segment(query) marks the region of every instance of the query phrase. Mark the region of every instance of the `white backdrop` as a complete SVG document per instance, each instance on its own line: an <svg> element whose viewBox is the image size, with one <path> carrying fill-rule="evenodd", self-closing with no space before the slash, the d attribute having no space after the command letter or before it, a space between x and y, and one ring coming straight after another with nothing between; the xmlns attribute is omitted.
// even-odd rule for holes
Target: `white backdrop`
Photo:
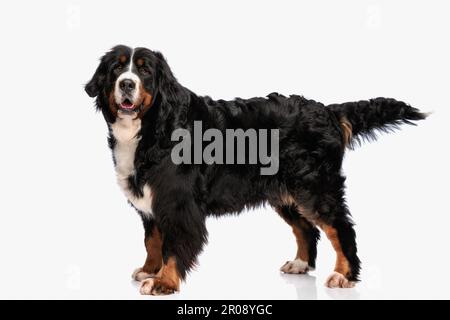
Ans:
<svg viewBox="0 0 450 320"><path fill-rule="evenodd" d="M288 226L268 207L238 216L208 221L209 243L199 260L200 264L174 298L351 299L382 298L450 298L449 216L448 208L449 154L448 150L450 25L448 1L272 1L95 1L31 1L2 2L0 13L1 44L0 81L2 94L0 180L0 298L140 298L137 287L130 279L131 271L144 262L143 229L139 218L127 204L116 183L110 152L106 143L106 126L101 115L94 112L93 101L84 93L83 86L91 77L102 54L115 44L143 46L162 51L180 82L195 92L221 98L263 96L273 91L301 94L325 103L343 102L380 96L395 97L434 114L417 127L404 127L402 131L381 137L378 142L365 145L347 154L344 167L347 177L348 203L356 221L360 256L363 262L362 281L354 290L326 289L322 284L333 268L334 253L326 238L320 242L316 271L307 276L281 275L277 269L295 254L295 241Z"/></svg>

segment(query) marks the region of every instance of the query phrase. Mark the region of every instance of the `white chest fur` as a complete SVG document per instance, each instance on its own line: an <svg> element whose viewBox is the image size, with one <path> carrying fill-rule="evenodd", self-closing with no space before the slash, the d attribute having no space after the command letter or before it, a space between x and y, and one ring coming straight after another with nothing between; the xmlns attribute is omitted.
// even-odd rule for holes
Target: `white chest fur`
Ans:
<svg viewBox="0 0 450 320"><path fill-rule="evenodd" d="M143 213L151 215L151 203L152 197L150 188L147 184L143 188L143 197L136 197L130 188L128 180L129 176L134 174L135 172L134 162L136 149L140 139L137 135L141 127L141 121L139 118L135 119L130 115L119 115L114 124L111 125L112 133L116 141L113 151L114 157L116 164L116 170L118 183L124 193L133 206Z"/></svg>

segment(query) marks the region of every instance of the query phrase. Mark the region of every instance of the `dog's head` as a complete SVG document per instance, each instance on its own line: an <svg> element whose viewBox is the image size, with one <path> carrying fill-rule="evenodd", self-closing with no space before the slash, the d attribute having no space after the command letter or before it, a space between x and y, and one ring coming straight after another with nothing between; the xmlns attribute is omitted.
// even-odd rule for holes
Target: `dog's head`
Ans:
<svg viewBox="0 0 450 320"><path fill-rule="evenodd" d="M152 51L145 48L132 48L120 45L113 48L102 57L100 63L91 80L86 84L85 89L87 93L90 97L96 97L97 106L103 113L108 122L113 122L119 113L128 114L136 114L137 117L142 117L154 104L156 100L171 105L177 104L177 100L183 99L182 94L183 88L178 84L164 58L161 53Z"/></svg>

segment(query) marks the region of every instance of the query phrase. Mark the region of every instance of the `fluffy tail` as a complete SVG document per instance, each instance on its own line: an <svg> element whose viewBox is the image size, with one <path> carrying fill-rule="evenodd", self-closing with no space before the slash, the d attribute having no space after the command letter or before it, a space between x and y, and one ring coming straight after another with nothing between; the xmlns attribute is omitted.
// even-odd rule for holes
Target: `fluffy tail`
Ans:
<svg viewBox="0 0 450 320"><path fill-rule="evenodd" d="M403 102L388 98L376 98L366 101L351 102L340 104L333 104L328 106L336 115L340 123L343 130L345 142L352 147L355 143L359 144L366 140L370 141L376 139L377 135L377 131L388 132L398 129L400 124L405 124L416 125L412 121L424 120L429 114L420 112L418 109L414 108Z"/></svg>

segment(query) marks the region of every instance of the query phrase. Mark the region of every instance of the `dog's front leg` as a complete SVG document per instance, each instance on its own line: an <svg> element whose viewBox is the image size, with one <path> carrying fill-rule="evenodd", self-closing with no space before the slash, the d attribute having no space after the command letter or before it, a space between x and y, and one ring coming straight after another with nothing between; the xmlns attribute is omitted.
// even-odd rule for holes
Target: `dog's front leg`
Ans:
<svg viewBox="0 0 450 320"><path fill-rule="evenodd" d="M178 191L171 196L171 201L167 201L167 197L160 194L161 198L166 200L164 204L155 199L154 210L155 217L162 237L162 252L163 264L157 275L153 278L146 279L141 283L140 294L162 295L171 294L179 290L181 280L184 280L187 273L194 265L197 257L206 241L207 234L204 216L194 201L192 195L188 193L183 194Z"/></svg>
<svg viewBox="0 0 450 320"><path fill-rule="evenodd" d="M148 278L154 277L158 273L162 266L162 244L161 235L157 225L156 224L154 218L148 216L144 214L141 214L145 231L145 238L144 242L147 254L147 256L143 267L138 268L132 273L132 278L137 281L142 281Z"/></svg>

